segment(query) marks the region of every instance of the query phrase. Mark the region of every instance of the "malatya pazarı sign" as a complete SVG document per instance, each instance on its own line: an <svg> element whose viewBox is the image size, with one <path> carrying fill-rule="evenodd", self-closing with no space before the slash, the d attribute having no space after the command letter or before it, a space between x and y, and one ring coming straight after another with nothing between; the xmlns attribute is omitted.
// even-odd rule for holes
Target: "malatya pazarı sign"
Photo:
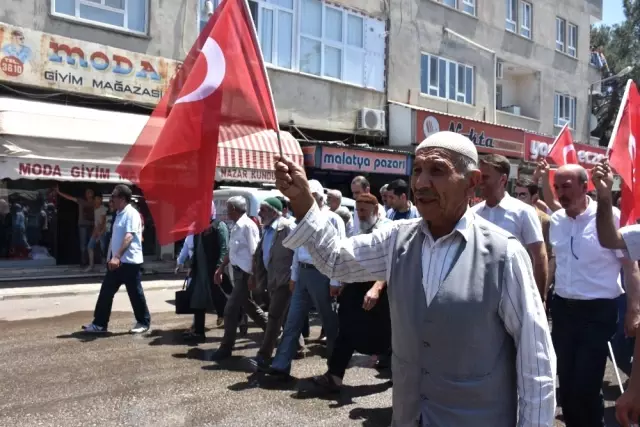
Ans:
<svg viewBox="0 0 640 427"><path fill-rule="evenodd" d="M98 44L53 35L0 23L0 81L98 96L103 96L154 105L160 100L179 64L177 61L124 50Z"/></svg>

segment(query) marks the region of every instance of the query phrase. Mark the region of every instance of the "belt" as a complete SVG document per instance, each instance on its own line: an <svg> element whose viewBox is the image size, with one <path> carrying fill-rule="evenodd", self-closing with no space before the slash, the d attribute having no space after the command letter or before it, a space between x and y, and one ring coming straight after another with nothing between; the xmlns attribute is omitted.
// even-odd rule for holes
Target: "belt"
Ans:
<svg viewBox="0 0 640 427"><path fill-rule="evenodd" d="M307 269L316 269L316 267L312 264L301 262L299 262L299 264L300 268Z"/></svg>

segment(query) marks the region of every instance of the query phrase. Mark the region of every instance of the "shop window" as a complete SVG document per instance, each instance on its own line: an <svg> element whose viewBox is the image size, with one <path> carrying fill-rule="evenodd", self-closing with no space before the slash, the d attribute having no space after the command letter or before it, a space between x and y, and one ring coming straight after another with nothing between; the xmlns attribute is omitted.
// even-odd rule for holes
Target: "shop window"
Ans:
<svg viewBox="0 0 640 427"><path fill-rule="evenodd" d="M37 261L40 266L52 266L56 264L56 249L57 209L55 193L51 188L43 188L30 182L20 188L12 188L12 181L4 181L0 186L0 264L14 261L31 260Z"/></svg>
<svg viewBox="0 0 640 427"><path fill-rule="evenodd" d="M120 29L135 33L146 34L148 26L148 0L52 0L52 11L53 15L68 17L81 21L101 26Z"/></svg>

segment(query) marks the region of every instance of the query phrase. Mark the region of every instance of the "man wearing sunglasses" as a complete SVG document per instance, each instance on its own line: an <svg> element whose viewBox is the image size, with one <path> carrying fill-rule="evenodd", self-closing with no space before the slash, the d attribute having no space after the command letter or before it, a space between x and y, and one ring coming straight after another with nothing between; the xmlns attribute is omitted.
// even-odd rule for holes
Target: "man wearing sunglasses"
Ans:
<svg viewBox="0 0 640 427"><path fill-rule="evenodd" d="M554 295L551 305L552 337L557 356L559 384L558 402L561 406L567 427L604 426L604 404L602 394L602 384L609 352L608 343L617 331L618 315L618 297L624 293L620 275L622 269L630 295L635 295L638 288L638 267L635 262L625 257L623 251L608 245L601 246L600 241L604 234L597 229L596 218L601 213L602 205L587 196L588 178L587 171L576 163L560 167L557 171L553 183L557 198L562 208L551 215L550 238L556 257L556 271ZM608 211L613 235L617 235L620 211L609 204ZM636 322L637 316L631 303L626 318L627 325Z"/></svg>
<svg viewBox="0 0 640 427"><path fill-rule="evenodd" d="M633 260L640 260L640 225L630 225L617 229L617 221L612 203L613 174L608 163L604 160L592 170L592 179L597 190L598 203L596 217L597 232L599 243L605 248L624 251L626 256ZM640 340L636 338L631 376L626 390L616 403L616 417L621 425L625 427L640 423ZM636 336L640 325L640 278L636 275L627 277L625 272L625 281L627 292L627 313L625 325L625 331L628 336Z"/></svg>

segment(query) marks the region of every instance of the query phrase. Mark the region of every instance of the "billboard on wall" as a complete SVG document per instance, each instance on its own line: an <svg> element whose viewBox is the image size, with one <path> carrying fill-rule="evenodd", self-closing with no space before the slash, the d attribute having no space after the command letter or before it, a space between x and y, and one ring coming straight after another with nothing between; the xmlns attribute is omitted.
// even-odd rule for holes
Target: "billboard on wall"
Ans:
<svg viewBox="0 0 640 427"><path fill-rule="evenodd" d="M547 136L534 134L534 133L525 132L525 161L535 162L541 157L547 156L555 138ZM606 148L587 145L586 144L574 143L579 163L585 168L590 169L603 159L606 155ZM549 157L548 161L553 163Z"/></svg>
<svg viewBox="0 0 640 427"><path fill-rule="evenodd" d="M0 22L0 81L70 92L109 97L141 103L154 105L160 100L179 64L177 61L119 49L99 44L82 41L13 26Z"/></svg>
<svg viewBox="0 0 640 427"><path fill-rule="evenodd" d="M411 167L411 158L406 154L383 152L375 152L356 150L345 148L322 147L320 169L347 171L355 172L388 174L405 176L410 175Z"/></svg>
<svg viewBox="0 0 640 427"><path fill-rule="evenodd" d="M430 135L440 131L451 131L465 135L475 144L479 153L490 153L499 154L513 158L523 158L523 145L524 131L484 122L421 110L416 110L416 143L420 142Z"/></svg>

